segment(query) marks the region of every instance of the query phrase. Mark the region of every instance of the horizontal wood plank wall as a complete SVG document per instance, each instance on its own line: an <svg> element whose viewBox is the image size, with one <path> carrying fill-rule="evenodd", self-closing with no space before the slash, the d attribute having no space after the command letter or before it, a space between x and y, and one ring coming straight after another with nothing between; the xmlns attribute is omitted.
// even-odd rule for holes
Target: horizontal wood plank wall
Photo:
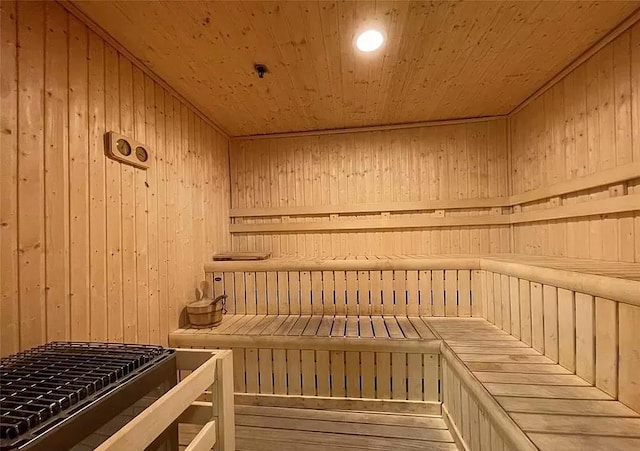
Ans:
<svg viewBox="0 0 640 451"><path fill-rule="evenodd" d="M317 136L252 140L231 140L232 209L283 207L314 207L370 203L393 203L438 200L483 199L508 196L506 125L505 119L465 124ZM233 233L233 250L267 250L276 255L291 255L300 256L471 253L509 252L509 225L470 226L466 225L403 231L339 231L288 233ZM356 214L333 215L324 213L312 217L234 218L234 224L257 224L276 221L346 221L352 219L398 218L467 217L475 215L500 215L500 209L479 207L450 211Z"/></svg>
<svg viewBox="0 0 640 451"><path fill-rule="evenodd" d="M192 298L196 283L204 277L202 266L213 252L228 248L228 141L191 110L55 2L2 2L2 110L1 195L2 271L0 276L2 329L0 354L5 355L51 340L101 340L167 344L167 332L178 328L178 319L184 303ZM147 172L105 158L103 134L111 129L149 145L153 164Z"/></svg>
<svg viewBox="0 0 640 451"><path fill-rule="evenodd" d="M640 370L640 358L637 353L640 346L640 306L596 296L592 293L583 293L513 276L490 271L481 271L484 278L482 285L488 300L486 307L486 320L527 344L636 411L640 411L640 390L637 375Z"/></svg>
<svg viewBox="0 0 640 451"><path fill-rule="evenodd" d="M522 110L510 118L512 196L559 183L578 177L595 174L640 161L640 24L636 24L601 50ZM513 227L513 252L540 255L550 255L620 261L640 262L640 202L636 211L515 225ZM640 193L640 170L634 179L559 196L540 202L525 204L520 208L523 212L573 205Z"/></svg>

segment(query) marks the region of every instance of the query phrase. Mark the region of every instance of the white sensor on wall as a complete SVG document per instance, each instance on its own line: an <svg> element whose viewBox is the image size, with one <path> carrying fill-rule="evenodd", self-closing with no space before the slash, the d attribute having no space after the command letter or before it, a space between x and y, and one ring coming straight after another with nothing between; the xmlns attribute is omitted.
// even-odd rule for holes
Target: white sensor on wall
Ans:
<svg viewBox="0 0 640 451"><path fill-rule="evenodd" d="M360 51L365 52L371 52L376 50L381 47L384 41L384 37L382 33L377 30L372 29L365 31L358 36L356 42L356 46Z"/></svg>

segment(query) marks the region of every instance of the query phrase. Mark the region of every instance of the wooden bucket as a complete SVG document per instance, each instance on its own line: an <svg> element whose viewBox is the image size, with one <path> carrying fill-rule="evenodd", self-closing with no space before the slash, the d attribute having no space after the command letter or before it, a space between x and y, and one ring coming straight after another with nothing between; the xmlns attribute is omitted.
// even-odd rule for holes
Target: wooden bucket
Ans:
<svg viewBox="0 0 640 451"><path fill-rule="evenodd" d="M214 327L220 324L226 311L226 303L227 295L223 294L213 299L207 298L190 303L186 306L188 318L192 328L203 328Z"/></svg>

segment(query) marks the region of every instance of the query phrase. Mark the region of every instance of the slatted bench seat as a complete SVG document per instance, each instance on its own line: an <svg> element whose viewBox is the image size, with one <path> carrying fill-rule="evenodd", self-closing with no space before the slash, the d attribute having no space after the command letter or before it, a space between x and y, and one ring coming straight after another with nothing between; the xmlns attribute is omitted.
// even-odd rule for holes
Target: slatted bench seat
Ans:
<svg viewBox="0 0 640 451"><path fill-rule="evenodd" d="M188 327L176 330L173 335L175 343L187 339L178 335L195 335L200 336L204 343L210 336L215 343L221 340L231 343L244 337L317 337L379 339L435 340L434 334L420 317L368 316L293 315L227 315L223 324L218 327L199 329ZM198 338L188 337L189 340Z"/></svg>
<svg viewBox="0 0 640 451"><path fill-rule="evenodd" d="M257 395L248 397L247 401L264 403L270 405L287 405L293 400L276 396L281 395L297 396L298 404L317 407L337 405L324 398L342 398L350 400L347 404L359 410L381 409L383 399L385 409L392 410L439 414L438 374L439 368L438 356L440 343L421 317L313 315L229 315L219 327L208 329L181 328L170 335L171 346L230 349L234 350L235 392Z"/></svg>
<svg viewBox="0 0 640 451"><path fill-rule="evenodd" d="M452 314L466 316L473 315L479 292L480 275L478 258L461 257L414 257L364 257L321 259L273 259L255 262L224 261L208 263L205 268L215 295L227 294L229 314L220 327L209 330L180 329L170 335L170 344L174 346L221 347L234 349L237 393L254 402L269 405L288 405L295 396L295 405L332 406L342 408L346 405L360 409L383 409L439 414L439 344L420 316Z"/></svg>
<svg viewBox="0 0 640 451"><path fill-rule="evenodd" d="M427 321L443 340L444 344L465 367L508 415L513 422L510 435L526 445L525 437L518 437L520 430L539 450L599 449L618 450L640 450L640 415L611 396L524 343L482 319L464 319L434 318ZM445 359L443 373L445 415L450 416L457 429L472 449L500 449L514 445L495 434L483 434L480 428L478 404L470 400L468 389L460 384L456 374L450 368L451 358Z"/></svg>
<svg viewBox="0 0 640 451"><path fill-rule="evenodd" d="M445 414L451 428L470 450L487 450L580 447L587 441L576 419L568 419L581 407L608 426L610 417L615 419L614 442L599 432L592 439L623 450L636 445L637 436L623 436L627 423L635 425L640 407L640 352L640 268L639 264L613 263L603 268L600 261L509 255L486 256L333 258L329 259L276 259L264 262L219 262L205 266L216 294L229 294L231 313L219 328L208 330L180 329L169 335L172 346L233 348L237 400L241 404ZM545 429L546 415L557 415L559 432ZM564 398L574 401L565 406Z"/></svg>

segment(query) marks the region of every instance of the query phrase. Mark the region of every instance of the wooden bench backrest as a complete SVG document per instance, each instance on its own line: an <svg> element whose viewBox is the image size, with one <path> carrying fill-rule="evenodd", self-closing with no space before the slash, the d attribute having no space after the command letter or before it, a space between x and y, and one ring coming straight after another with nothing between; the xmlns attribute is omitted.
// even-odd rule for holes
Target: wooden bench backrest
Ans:
<svg viewBox="0 0 640 451"><path fill-rule="evenodd" d="M228 311L235 314L268 314L291 315L303 314L346 315L461 316L465 317L477 315L474 307L480 296L480 271L470 269L402 270L326 270L240 271L207 273L213 285L215 295L224 294L228 295Z"/></svg>

